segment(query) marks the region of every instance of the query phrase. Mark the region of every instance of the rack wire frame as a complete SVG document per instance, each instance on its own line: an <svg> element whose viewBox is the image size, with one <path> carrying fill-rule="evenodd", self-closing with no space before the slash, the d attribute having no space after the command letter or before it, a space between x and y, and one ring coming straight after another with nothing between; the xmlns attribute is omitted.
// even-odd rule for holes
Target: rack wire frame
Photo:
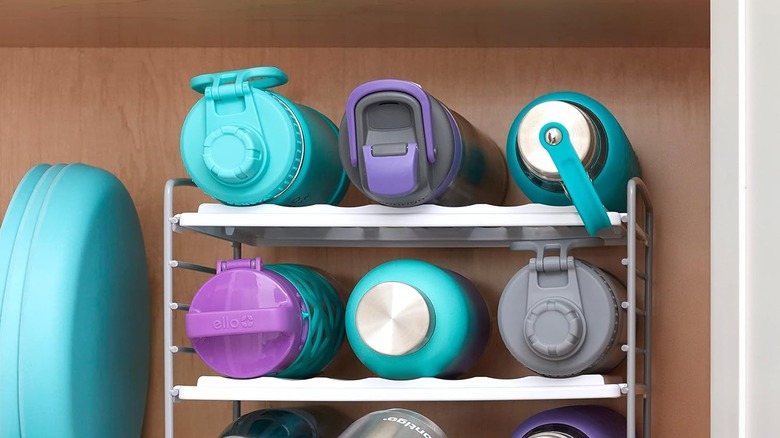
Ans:
<svg viewBox="0 0 780 438"><path fill-rule="evenodd" d="M621 304L627 314L627 343L621 347L627 356L627 370L626 383L620 388L626 397L627 438L636 438L637 424L637 398L642 397L642 426L644 438L651 438L651 368L653 276L653 208L648 189L641 179L634 178L627 184L627 213L623 219L626 230L625 244L627 251L622 263L627 269L627 301ZM174 384L173 355L182 352L193 353L192 347L173 345L173 312L178 311L188 311L189 305L176 302L173 296L173 269L184 269L213 274L215 269L181 261L173 257L173 233L184 231L174 213L174 192L177 187L195 187L190 179L171 179L166 182L164 192L164 244L163 259L164 364L165 408L164 419L165 438L174 438L174 404L178 398L178 391ZM241 258L242 246L241 242L231 241L234 259ZM233 420L241 416L241 400L233 400ZM644 335L640 347L637 331L637 323L640 319L643 323ZM642 283L644 307L639 306L637 281ZM642 383L638 382L637 361L640 356L642 361ZM639 253L643 254L643 271L639 270ZM640 210L643 221L639 222ZM595 239L593 246L600 245Z"/></svg>

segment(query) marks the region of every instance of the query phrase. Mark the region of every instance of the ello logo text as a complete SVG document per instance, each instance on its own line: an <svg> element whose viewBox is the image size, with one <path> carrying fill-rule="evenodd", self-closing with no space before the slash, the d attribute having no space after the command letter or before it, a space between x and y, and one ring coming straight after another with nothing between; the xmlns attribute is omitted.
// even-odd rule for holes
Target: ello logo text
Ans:
<svg viewBox="0 0 780 438"><path fill-rule="evenodd" d="M240 317L234 318L230 318L226 316L219 318L213 321L212 326L215 330L232 329L236 329L240 327L246 328L250 328L254 325L254 321L252 315L241 315Z"/></svg>

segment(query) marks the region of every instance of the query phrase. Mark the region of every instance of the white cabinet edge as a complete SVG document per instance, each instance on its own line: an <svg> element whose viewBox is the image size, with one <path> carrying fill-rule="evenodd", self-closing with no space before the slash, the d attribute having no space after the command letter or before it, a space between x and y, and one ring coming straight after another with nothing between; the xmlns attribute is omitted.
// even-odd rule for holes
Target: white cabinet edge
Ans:
<svg viewBox="0 0 780 438"><path fill-rule="evenodd" d="M745 0L711 0L711 9L711 397L710 436L714 438L745 438L745 304L747 291L745 285L745 180L746 176L745 159L746 153L745 112L746 99L745 88Z"/></svg>

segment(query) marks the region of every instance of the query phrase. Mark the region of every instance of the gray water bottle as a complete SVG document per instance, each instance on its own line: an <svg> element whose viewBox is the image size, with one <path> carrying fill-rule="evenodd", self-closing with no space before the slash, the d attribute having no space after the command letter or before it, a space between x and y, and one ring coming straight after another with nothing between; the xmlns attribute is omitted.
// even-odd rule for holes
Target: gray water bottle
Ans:
<svg viewBox="0 0 780 438"><path fill-rule="evenodd" d="M574 257L545 257L541 259L531 259L528 265L515 274L507 285L500 299L498 313L498 323L502 339L514 357L529 369L539 374L551 377L567 377L582 374L605 373L616 367L625 356L620 347L625 341L625 312L620 305L626 300L626 289L613 275Z"/></svg>
<svg viewBox="0 0 780 438"><path fill-rule="evenodd" d="M394 408L390 409L372 412L355 421L339 438L446 438L445 433L432 421L419 413L405 409Z"/></svg>

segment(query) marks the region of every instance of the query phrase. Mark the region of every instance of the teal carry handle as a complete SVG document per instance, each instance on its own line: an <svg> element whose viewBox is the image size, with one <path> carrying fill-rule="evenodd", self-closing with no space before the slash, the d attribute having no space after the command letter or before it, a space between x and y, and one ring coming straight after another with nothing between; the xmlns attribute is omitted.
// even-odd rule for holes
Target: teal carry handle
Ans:
<svg viewBox="0 0 780 438"><path fill-rule="evenodd" d="M203 95L209 86L217 90L220 86L234 83L236 88L236 95L240 95L244 82L253 88L266 89L283 85L288 82L288 76L281 70L275 67L266 66L252 68L199 75L191 79L190 85L193 90Z"/></svg>
<svg viewBox="0 0 780 438"><path fill-rule="evenodd" d="M591 235L595 235L600 229L612 227L605 208L572 145L568 131L561 123L553 122L545 125L539 132L539 139L541 144L550 155L563 181L564 186L582 219L586 229ZM554 144L548 142L547 133L554 129L560 130L560 141Z"/></svg>

